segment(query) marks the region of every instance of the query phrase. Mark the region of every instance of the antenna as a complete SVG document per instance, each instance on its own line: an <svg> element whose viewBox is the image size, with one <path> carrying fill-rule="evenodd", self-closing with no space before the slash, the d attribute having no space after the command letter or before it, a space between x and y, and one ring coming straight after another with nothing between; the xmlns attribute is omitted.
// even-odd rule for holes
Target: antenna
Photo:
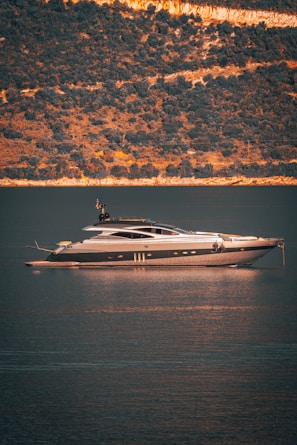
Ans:
<svg viewBox="0 0 297 445"><path fill-rule="evenodd" d="M95 204L96 209L100 211L99 218L100 221L105 221L110 219L110 216L108 212L106 212L106 208L107 206L103 203L100 202L99 198L97 198L96 201L96 206Z"/></svg>

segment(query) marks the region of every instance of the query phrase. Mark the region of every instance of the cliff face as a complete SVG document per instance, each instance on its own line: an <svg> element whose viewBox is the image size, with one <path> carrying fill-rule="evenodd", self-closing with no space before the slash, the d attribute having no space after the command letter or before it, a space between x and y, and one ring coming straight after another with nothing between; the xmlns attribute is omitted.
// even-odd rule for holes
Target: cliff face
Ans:
<svg viewBox="0 0 297 445"><path fill-rule="evenodd" d="M205 24L213 22L222 22L227 21L239 26L244 25L257 25L261 23L265 23L266 27L297 27L297 16L292 14L282 13L278 13L274 11L254 10L235 9L224 7L218 7L206 5L196 5L189 2L181 2L178 0L124 0L121 2L117 2L117 4L122 3L136 10L146 10L151 5L155 6L157 11L164 10L168 11L170 14L178 16L182 14L200 16ZM116 2L113 0L94 0L95 3L99 5L107 4L111 5ZM81 0L73 0L73 3L77 3Z"/></svg>

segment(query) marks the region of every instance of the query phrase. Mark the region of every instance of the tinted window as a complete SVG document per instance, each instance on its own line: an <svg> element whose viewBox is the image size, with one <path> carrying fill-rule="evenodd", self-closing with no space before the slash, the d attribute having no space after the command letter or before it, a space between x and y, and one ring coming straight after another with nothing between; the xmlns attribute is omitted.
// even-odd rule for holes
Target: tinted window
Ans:
<svg viewBox="0 0 297 445"><path fill-rule="evenodd" d="M140 233L128 232L116 232L118 233L113 233L113 236L123 237L132 239L147 238L151 238L149 237L151 236Z"/></svg>

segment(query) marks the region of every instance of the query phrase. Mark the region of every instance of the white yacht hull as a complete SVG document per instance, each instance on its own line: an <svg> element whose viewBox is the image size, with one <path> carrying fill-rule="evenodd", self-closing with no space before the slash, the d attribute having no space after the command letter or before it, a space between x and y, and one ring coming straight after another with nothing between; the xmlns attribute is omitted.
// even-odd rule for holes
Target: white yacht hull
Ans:
<svg viewBox="0 0 297 445"><path fill-rule="evenodd" d="M141 218L120 218L111 220L109 217L83 229L93 235L81 242L64 241L59 243L56 250L41 249L36 242L36 247L40 250L50 253L45 261L30 261L25 264L29 266L44 267L101 267L176 266L217 266L250 265L276 247L283 245L283 240L279 238L269 238L223 234L211 232L198 232L188 231L172 226Z"/></svg>
<svg viewBox="0 0 297 445"><path fill-rule="evenodd" d="M152 266L218 266L241 265L251 265L258 259L265 255L279 243L279 239L264 239L253 244L245 242L235 243L234 242L224 243L224 246L218 248L217 252L213 250L213 245L198 248L189 245L172 249L160 250L160 245L158 249L152 249L153 246L144 245L142 249L125 250L121 249L97 250L94 247L86 249L84 243L80 243L76 248L75 244L62 250L52 254L46 261L33 261L25 263L30 266L45 267L87 267Z"/></svg>

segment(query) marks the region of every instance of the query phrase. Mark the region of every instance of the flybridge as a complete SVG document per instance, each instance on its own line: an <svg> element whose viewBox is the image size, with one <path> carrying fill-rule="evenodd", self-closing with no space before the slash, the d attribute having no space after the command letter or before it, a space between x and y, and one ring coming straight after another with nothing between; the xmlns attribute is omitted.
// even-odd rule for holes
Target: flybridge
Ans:
<svg viewBox="0 0 297 445"><path fill-rule="evenodd" d="M105 222L120 223L146 223L150 224L155 223L155 222L148 219L149 218L141 217L126 217L110 218L110 214L106 211L107 207L105 203L100 202L99 198L97 198L95 208L100 211L99 212L99 223L93 224L96 225L101 224Z"/></svg>
<svg viewBox="0 0 297 445"><path fill-rule="evenodd" d="M94 224L95 225L108 224L112 223L114 224L119 223L123 224L128 223L135 224L139 223L144 224L142 223L151 224L155 224L156 222L144 217L118 217L114 218L114 217L103 219L99 217L99 221Z"/></svg>
<svg viewBox="0 0 297 445"><path fill-rule="evenodd" d="M120 222L135 222L148 223L152 223L154 222L148 219L149 218L139 217L119 217L116 219Z"/></svg>

